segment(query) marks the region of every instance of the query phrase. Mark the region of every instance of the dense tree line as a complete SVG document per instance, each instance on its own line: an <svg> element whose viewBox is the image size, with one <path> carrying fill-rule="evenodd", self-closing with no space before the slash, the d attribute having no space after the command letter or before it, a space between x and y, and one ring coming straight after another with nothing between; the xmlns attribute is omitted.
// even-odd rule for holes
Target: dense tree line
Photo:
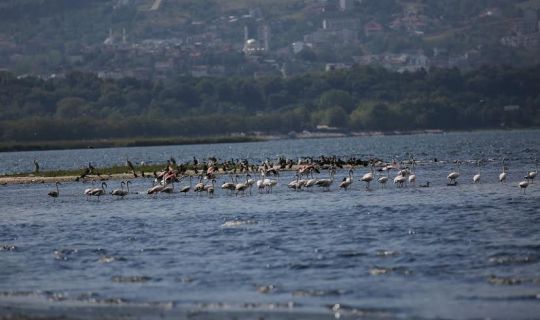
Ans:
<svg viewBox="0 0 540 320"><path fill-rule="evenodd" d="M471 129L505 127L527 127L540 125L540 66L524 69L505 67L486 67L466 73L455 69L434 69L415 72L395 73L377 67L356 67L350 70L312 74L289 78L274 77L258 78L204 78L182 77L165 81L150 81L127 78L118 80L102 79L93 74L74 72L63 77L47 80L32 77L18 78L8 72L0 73L0 137L5 141L25 141L170 136L198 136L230 134L236 132L252 132L287 133L291 131L313 130L319 124L338 127L346 131L436 129Z"/></svg>

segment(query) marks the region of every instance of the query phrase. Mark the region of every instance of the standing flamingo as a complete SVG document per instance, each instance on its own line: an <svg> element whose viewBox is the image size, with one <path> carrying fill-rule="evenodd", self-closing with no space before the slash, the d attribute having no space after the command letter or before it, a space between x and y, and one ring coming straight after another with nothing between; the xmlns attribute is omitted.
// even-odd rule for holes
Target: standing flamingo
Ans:
<svg viewBox="0 0 540 320"><path fill-rule="evenodd" d="M481 160L477 161L477 165L478 167L477 172L478 173L473 176L473 183L480 183L480 176L481 178L480 169L480 161Z"/></svg>
<svg viewBox="0 0 540 320"><path fill-rule="evenodd" d="M129 195L129 185L130 181L128 181L128 189L127 191L123 189L123 188L126 183L123 181L121 181L121 185L120 183L121 189L114 189L111 193L111 195L117 196L122 198L123 199L128 193Z"/></svg>
<svg viewBox="0 0 540 320"><path fill-rule="evenodd" d="M55 186L56 186L56 190L55 190L48 192L48 196L52 197L53 198L57 198L59 195L59 187L58 187L61 183L58 181L56 181Z"/></svg>
<svg viewBox="0 0 540 320"><path fill-rule="evenodd" d="M370 183L373 179L374 181L373 164L371 164L371 172L364 174L360 181L362 181L366 182L366 190L369 190Z"/></svg>
<svg viewBox="0 0 540 320"><path fill-rule="evenodd" d="M97 188L92 190L89 195L91 196L95 196L98 198L98 202L99 200L101 195L102 195L106 194L106 190L104 189L108 186L107 185L104 181L103 183L102 181L101 188Z"/></svg>
<svg viewBox="0 0 540 320"><path fill-rule="evenodd" d="M183 186L180 190L179 192L182 193L187 194L190 190L192 186L192 177L191 175L189 176L190 182L189 186Z"/></svg>
<svg viewBox="0 0 540 320"><path fill-rule="evenodd" d="M535 159L535 171L530 171L528 172L526 177L525 178L526 180L530 180L531 184L535 183L534 182L534 180L537 175L537 170L538 172L537 165L537 159Z"/></svg>
<svg viewBox="0 0 540 320"><path fill-rule="evenodd" d="M334 168L330 168L332 169L329 169L330 173L330 178L328 179L319 179L316 183L316 185L323 188L323 190L328 191L330 191L330 186L333 184L334 180L335 169Z"/></svg>
<svg viewBox="0 0 540 320"><path fill-rule="evenodd" d="M529 184L528 180L523 180L525 181L521 181L519 184L520 189L523 190L523 194L525 194L525 191Z"/></svg>
<svg viewBox="0 0 540 320"><path fill-rule="evenodd" d="M164 186L160 184L155 185L155 182L153 182L151 188L147 189L147 194L150 195L155 195L163 190Z"/></svg>
<svg viewBox="0 0 540 320"><path fill-rule="evenodd" d="M348 190L348 189L353 182L353 169L350 169L348 173L348 177L344 178L342 182L340 183L339 187L345 189L343 190Z"/></svg>
<svg viewBox="0 0 540 320"><path fill-rule="evenodd" d="M448 185L457 185L457 179L460 175L460 166L461 162L459 161L457 161L457 172L455 171L450 173L447 177L450 181Z"/></svg>
<svg viewBox="0 0 540 320"><path fill-rule="evenodd" d="M505 165L505 160L503 157L502 164L502 171L499 175L499 179L500 183L502 183L506 182L507 174L505 170L506 170Z"/></svg>

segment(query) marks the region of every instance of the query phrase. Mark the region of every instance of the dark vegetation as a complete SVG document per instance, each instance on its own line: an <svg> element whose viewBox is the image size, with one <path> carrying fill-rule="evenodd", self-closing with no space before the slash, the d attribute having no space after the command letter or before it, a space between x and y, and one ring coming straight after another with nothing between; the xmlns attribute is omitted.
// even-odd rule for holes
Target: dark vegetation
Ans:
<svg viewBox="0 0 540 320"><path fill-rule="evenodd" d="M226 135L237 132L287 133L293 131L311 130L321 124L352 131L438 129L470 129L538 126L540 122L540 66L523 69L504 67L486 67L466 73L455 69L435 69L410 73L392 73L381 68L363 67L345 71L311 74L285 79L274 77L256 79L248 78L201 78L183 77L166 81L147 81L128 78L117 80L103 80L92 74L73 72L62 78L44 80L32 77L18 78L8 72L0 73L0 137L5 142L19 142L118 138L167 137L192 137Z"/></svg>

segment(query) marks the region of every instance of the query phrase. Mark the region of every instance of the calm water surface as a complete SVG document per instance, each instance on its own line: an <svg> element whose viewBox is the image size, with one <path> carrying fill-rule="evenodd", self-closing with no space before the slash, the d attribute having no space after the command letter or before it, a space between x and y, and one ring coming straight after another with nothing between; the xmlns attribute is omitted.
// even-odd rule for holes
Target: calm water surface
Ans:
<svg viewBox="0 0 540 320"><path fill-rule="evenodd" d="M417 167L418 185L430 180L432 187L381 188L374 185L369 192L358 179L367 169L357 167L352 190L337 190L337 181L329 193L319 190L293 192L286 187L293 173L285 173L272 194L230 195L218 188L214 197L172 194L152 198L142 194L131 194L122 201L109 196L87 201L82 192L89 184L69 183L61 185L60 198L54 201L46 196L52 184L0 186L0 315L9 314L11 308L46 313L62 311L72 315L76 309L107 313L108 308L119 308L121 314L148 307L148 315L176 315L187 310L191 312L268 312L278 318L288 314L327 318L452 318L535 319L540 312L540 179L530 186L524 195L517 185L528 170L534 169L534 158L539 150L540 130L358 138L278 141L261 143L12 153L0 154L1 171L8 172L30 171L35 157L47 168L79 167L90 161L98 165L122 164L126 155L137 161L160 162L172 156L182 160L213 155L223 158L246 158L258 160L281 155L296 157L326 154L373 156L385 159L406 158L406 152L413 152L422 163ZM462 167L458 186L446 187L446 175L455 168L453 159L491 159L481 168L482 184L471 184L477 166L466 161ZM497 180L502 156L508 159L508 182L502 185ZM133 180L131 192L143 192L151 185L151 180ZM346 171L338 171L336 181L346 176ZM108 186L118 188L118 182L110 181Z"/></svg>

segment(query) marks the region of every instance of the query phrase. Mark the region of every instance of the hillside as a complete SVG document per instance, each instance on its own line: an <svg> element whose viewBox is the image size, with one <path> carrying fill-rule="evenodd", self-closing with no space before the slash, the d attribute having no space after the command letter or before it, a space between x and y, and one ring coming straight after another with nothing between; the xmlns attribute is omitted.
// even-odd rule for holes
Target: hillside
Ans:
<svg viewBox="0 0 540 320"><path fill-rule="evenodd" d="M147 79L166 78L179 74L199 76L257 75L296 74L328 68L347 68L353 65L380 65L391 70L415 70L434 66L468 69L487 64L533 65L540 62L540 39L538 27L539 1L485 0L341 0L146 0L5 0L0 3L0 68L20 74L34 74L46 76L78 70L98 73L101 77L117 78L128 76ZM254 39L253 48L245 47L245 35Z"/></svg>

